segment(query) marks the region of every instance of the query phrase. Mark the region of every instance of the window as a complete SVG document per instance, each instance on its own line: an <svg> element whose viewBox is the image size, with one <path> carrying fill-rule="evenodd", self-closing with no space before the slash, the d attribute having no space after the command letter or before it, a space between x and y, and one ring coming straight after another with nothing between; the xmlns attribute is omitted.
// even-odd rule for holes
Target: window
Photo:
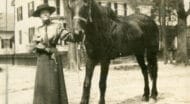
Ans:
<svg viewBox="0 0 190 104"><path fill-rule="evenodd" d="M140 9L139 8L135 8L135 13L138 14L140 13Z"/></svg>
<svg viewBox="0 0 190 104"><path fill-rule="evenodd" d="M114 3L114 5L115 13L118 14L118 7L117 3Z"/></svg>
<svg viewBox="0 0 190 104"><path fill-rule="evenodd" d="M97 3L100 5L103 3L99 2Z"/></svg>
<svg viewBox="0 0 190 104"><path fill-rule="evenodd" d="M107 7L111 8L111 2L108 2L107 5Z"/></svg>
<svg viewBox="0 0 190 104"><path fill-rule="evenodd" d="M127 5L128 4L124 3L124 16L127 16Z"/></svg>
<svg viewBox="0 0 190 104"><path fill-rule="evenodd" d="M48 0L44 0L44 3L48 3Z"/></svg>
<svg viewBox="0 0 190 104"><path fill-rule="evenodd" d="M13 39L8 40L10 41L9 44L10 48L13 48Z"/></svg>
<svg viewBox="0 0 190 104"><path fill-rule="evenodd" d="M30 44L35 33L35 29L36 28L33 27L29 28L29 42Z"/></svg>
<svg viewBox="0 0 190 104"><path fill-rule="evenodd" d="M22 7L18 7L17 10L17 21L19 21L23 19L23 12L22 14L23 10L22 12Z"/></svg>
<svg viewBox="0 0 190 104"><path fill-rule="evenodd" d="M19 34L19 44L22 44L22 31L20 29Z"/></svg>
<svg viewBox="0 0 190 104"><path fill-rule="evenodd" d="M56 0L56 12L59 16L60 12L60 0Z"/></svg>
<svg viewBox="0 0 190 104"><path fill-rule="evenodd" d="M34 11L34 1L33 1L29 3L28 4L28 17L31 17Z"/></svg>
<svg viewBox="0 0 190 104"><path fill-rule="evenodd" d="M4 46L4 39L2 39L1 42L1 47L3 50Z"/></svg>
<svg viewBox="0 0 190 104"><path fill-rule="evenodd" d="M1 48L12 48L12 43L11 39L2 39L1 42Z"/></svg>

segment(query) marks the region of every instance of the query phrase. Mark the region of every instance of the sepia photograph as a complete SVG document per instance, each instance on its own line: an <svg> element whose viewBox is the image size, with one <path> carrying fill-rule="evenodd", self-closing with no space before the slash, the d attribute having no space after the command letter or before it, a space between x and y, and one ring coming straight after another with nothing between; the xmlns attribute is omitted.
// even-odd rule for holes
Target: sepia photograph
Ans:
<svg viewBox="0 0 190 104"><path fill-rule="evenodd" d="M1 0L0 3L0 104L190 104L190 11L190 0Z"/></svg>

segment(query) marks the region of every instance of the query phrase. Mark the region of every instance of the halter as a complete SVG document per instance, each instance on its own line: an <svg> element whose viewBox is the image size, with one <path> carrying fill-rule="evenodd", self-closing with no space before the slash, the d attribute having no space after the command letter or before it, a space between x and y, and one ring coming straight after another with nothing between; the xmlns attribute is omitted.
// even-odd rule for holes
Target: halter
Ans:
<svg viewBox="0 0 190 104"><path fill-rule="evenodd" d="M76 20L80 20L86 23L89 21L83 17L79 16L74 16L73 19Z"/></svg>
<svg viewBox="0 0 190 104"><path fill-rule="evenodd" d="M89 11L88 15L89 15L88 19L85 18L77 15L72 18L75 20L80 20L86 23L88 22L92 22L93 20L92 21L91 10L91 5Z"/></svg>

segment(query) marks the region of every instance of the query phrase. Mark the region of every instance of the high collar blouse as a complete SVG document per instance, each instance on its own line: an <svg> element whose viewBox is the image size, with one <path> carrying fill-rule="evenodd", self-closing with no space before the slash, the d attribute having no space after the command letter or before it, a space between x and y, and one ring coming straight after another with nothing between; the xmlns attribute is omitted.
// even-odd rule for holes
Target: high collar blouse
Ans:
<svg viewBox="0 0 190 104"><path fill-rule="evenodd" d="M56 45L58 42L58 40L66 34L69 32L67 31L66 30L61 23L57 23L51 22L47 25L43 25L39 27L36 29L36 33L34 37L33 38L33 42L37 43L38 45L39 43L44 45L46 47L56 47Z"/></svg>

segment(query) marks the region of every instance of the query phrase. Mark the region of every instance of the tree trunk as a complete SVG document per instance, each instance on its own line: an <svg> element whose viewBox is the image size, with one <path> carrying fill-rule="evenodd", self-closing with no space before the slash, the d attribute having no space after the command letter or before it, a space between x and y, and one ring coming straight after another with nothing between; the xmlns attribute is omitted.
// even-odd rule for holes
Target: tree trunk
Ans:
<svg viewBox="0 0 190 104"><path fill-rule="evenodd" d="M77 53L78 49L77 51L77 44L75 43L69 42L68 52L69 64L68 69L71 70L77 70L79 69L79 65ZM70 31L72 32L73 31L72 20L72 16L69 6L69 0L63 0L64 6L64 10L65 10L64 14L66 18L67 24L67 26L69 30Z"/></svg>
<svg viewBox="0 0 190 104"><path fill-rule="evenodd" d="M167 39L166 28L166 14L165 5L166 7L165 2L166 4L165 0L161 0L160 11L161 22L160 20L161 24L161 29L162 41L163 51L164 63L166 64L168 60L168 46L167 48L168 44L167 46L167 41L166 37Z"/></svg>
<svg viewBox="0 0 190 104"><path fill-rule="evenodd" d="M182 19L178 18L178 26L177 31L178 29L178 33L177 40L178 38L177 42L178 40L177 47L178 45L177 50L176 61L177 63L181 63L188 64L187 48L187 32L186 19Z"/></svg>
<svg viewBox="0 0 190 104"><path fill-rule="evenodd" d="M177 8L178 20L178 28L177 26L178 34L177 39L178 43L177 43L178 45L177 50L176 61L177 63L181 63L188 64L187 48L187 32L186 34L187 30L187 24L186 19L187 21L187 15L188 15L184 8L184 2L183 0L179 0L177 4Z"/></svg>

